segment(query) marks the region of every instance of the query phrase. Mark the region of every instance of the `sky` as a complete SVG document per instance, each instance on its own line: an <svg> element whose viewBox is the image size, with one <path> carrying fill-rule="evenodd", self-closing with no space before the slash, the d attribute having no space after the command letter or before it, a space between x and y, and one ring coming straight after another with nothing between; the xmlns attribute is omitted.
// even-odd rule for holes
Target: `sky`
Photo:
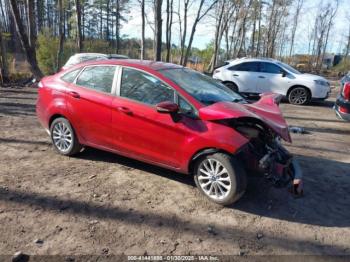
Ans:
<svg viewBox="0 0 350 262"><path fill-rule="evenodd" d="M295 53L307 53L309 44L308 35L312 29L317 9L321 5L326 3L329 1L334 3L336 0L305 0L304 5L300 15L298 28L296 34L295 49L294 47ZM334 21L334 25L330 34L330 39L327 51L333 53L341 53L345 45L346 37L348 33L350 20L350 0L340 0L338 11ZM198 24L193 44L193 47L204 49L209 42L213 39L215 31L212 17L208 17ZM141 32L141 26L140 5L135 3L130 5L130 13L128 22L123 24L122 33L131 37L140 38ZM179 45L178 17L174 17L175 23L173 26L173 32L172 37L174 44ZM191 27L195 16L196 8L191 8L189 12L189 28ZM153 32L149 24L146 27L146 37L153 38ZM150 7L149 10L146 10L148 20L153 21L153 13ZM163 15L163 30L166 19L166 15L164 10ZM163 10L165 7L165 1L163 1ZM165 35L163 32L163 41L165 41ZM291 13L294 13L294 8L292 8ZM173 2L177 3L176 0Z"/></svg>

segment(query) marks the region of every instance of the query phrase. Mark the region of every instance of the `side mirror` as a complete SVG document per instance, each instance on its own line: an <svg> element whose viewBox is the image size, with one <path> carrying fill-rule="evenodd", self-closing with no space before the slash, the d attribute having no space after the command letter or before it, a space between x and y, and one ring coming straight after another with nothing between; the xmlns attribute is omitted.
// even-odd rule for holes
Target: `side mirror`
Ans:
<svg viewBox="0 0 350 262"><path fill-rule="evenodd" d="M169 101L163 101L165 102L161 102L156 105L157 112L167 114L177 113L179 111L179 107L176 103Z"/></svg>
<svg viewBox="0 0 350 262"><path fill-rule="evenodd" d="M287 72L283 70L282 69L281 75L282 73L282 77L286 77L287 76Z"/></svg>

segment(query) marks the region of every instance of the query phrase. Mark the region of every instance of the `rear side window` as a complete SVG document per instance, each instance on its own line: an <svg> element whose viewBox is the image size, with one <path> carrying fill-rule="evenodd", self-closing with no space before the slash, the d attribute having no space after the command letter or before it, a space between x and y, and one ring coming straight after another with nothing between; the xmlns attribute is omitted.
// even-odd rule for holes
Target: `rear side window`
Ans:
<svg viewBox="0 0 350 262"><path fill-rule="evenodd" d="M61 77L62 80L69 83L73 83L76 77L80 71L80 69L76 69L78 70L74 70L69 72L65 74Z"/></svg>
<svg viewBox="0 0 350 262"><path fill-rule="evenodd" d="M134 100L151 105L155 105L161 102L168 101L174 101L174 90L166 85L161 81L159 79L141 71L129 68L123 68L121 85L120 94L121 97L125 97Z"/></svg>
<svg viewBox="0 0 350 262"><path fill-rule="evenodd" d="M95 90L103 92L110 93L112 88L114 76L116 68L115 66L94 66L90 67L86 67L82 73L79 76L76 82L76 85L89 88Z"/></svg>
<svg viewBox="0 0 350 262"><path fill-rule="evenodd" d="M258 72L259 70L259 63L257 62L246 62L244 63L239 64L228 68L228 70L235 71L241 71L254 72Z"/></svg>
<svg viewBox="0 0 350 262"><path fill-rule="evenodd" d="M278 74L282 73L282 69L278 66L274 64L270 63L262 62L264 63L260 63L260 71L264 73Z"/></svg>

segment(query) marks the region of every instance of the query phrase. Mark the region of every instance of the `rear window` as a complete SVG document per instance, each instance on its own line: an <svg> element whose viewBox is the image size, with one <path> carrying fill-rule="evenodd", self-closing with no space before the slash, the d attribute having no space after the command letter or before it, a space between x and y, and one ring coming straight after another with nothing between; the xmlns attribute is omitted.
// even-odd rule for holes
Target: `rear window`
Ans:
<svg viewBox="0 0 350 262"><path fill-rule="evenodd" d="M75 79L79 73L81 69L78 69L71 71L65 74L61 77L62 80L69 83L73 83Z"/></svg>

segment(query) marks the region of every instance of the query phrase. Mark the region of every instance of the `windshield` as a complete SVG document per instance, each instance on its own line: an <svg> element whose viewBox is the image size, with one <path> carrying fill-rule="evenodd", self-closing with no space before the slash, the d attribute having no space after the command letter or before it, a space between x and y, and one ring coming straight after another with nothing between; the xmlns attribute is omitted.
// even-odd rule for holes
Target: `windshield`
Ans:
<svg viewBox="0 0 350 262"><path fill-rule="evenodd" d="M292 67L287 64L280 62L277 63L277 64L284 68L285 69L286 69L290 72L294 73L295 74L302 74L302 73Z"/></svg>
<svg viewBox="0 0 350 262"><path fill-rule="evenodd" d="M178 69L166 69L160 70L161 73L182 88L198 101L206 105L210 105L220 101L239 102L245 102L244 98L224 85L213 79L212 78L193 70L185 68L180 68Z"/></svg>

